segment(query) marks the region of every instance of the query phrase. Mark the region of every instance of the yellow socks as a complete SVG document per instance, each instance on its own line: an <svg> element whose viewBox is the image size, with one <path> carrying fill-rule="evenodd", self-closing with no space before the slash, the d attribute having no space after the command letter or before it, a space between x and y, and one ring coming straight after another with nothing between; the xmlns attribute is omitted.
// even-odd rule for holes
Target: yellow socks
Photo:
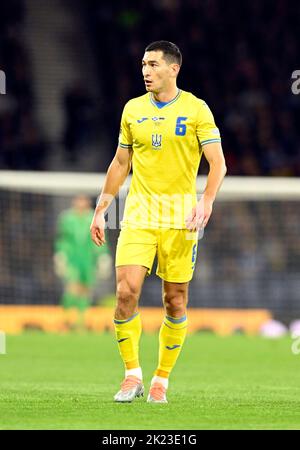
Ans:
<svg viewBox="0 0 300 450"><path fill-rule="evenodd" d="M159 363L155 372L154 381L165 381L162 383L167 388L167 382L169 375L174 367L184 342L186 336L187 326L187 318L186 315L180 318L175 318L166 316L160 330L159 337ZM115 333L118 343L120 354L125 366L126 372L126 376L130 374L138 376L138 378L142 378L139 362L139 342L142 329L140 315L137 313L125 320L120 320L114 319Z"/></svg>
<svg viewBox="0 0 300 450"><path fill-rule="evenodd" d="M120 320L114 319L115 333L118 343L120 354L125 366L127 372L132 369L139 368L139 342L141 334L142 328L140 316L141 314L137 313L125 320Z"/></svg>
<svg viewBox="0 0 300 450"><path fill-rule="evenodd" d="M157 368L155 372L156 377L168 378L171 371L175 365L176 361L178 357L184 342L186 336L187 326L187 318L185 314L182 318L175 318L168 316L166 316L162 325L160 329L159 338L159 363Z"/></svg>

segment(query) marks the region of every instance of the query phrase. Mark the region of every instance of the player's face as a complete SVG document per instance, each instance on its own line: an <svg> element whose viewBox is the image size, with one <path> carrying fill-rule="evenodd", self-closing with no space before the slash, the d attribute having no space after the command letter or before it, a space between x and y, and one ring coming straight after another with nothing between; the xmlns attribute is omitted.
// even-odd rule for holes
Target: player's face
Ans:
<svg viewBox="0 0 300 450"><path fill-rule="evenodd" d="M146 89L149 92L158 93L168 89L172 81L177 75L179 66L176 64L168 64L165 59L162 51L150 51L145 53L142 62L142 71Z"/></svg>
<svg viewBox="0 0 300 450"><path fill-rule="evenodd" d="M77 212L81 213L86 211L90 209L91 205L90 199L88 197L82 196L81 195L76 197L73 200L73 206L76 210Z"/></svg>

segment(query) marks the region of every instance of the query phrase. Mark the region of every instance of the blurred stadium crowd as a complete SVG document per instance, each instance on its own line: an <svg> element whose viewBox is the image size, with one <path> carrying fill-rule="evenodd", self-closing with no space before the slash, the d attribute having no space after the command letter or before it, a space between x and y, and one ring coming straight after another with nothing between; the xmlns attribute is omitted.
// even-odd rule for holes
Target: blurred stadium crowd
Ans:
<svg viewBox="0 0 300 450"><path fill-rule="evenodd" d="M46 169L44 162L47 151L47 145L41 134L34 111L34 87L33 83L34 75L32 71L30 59L22 35L22 27L25 13L24 2L20 0L11 0L1 4L0 21L0 69L5 71L6 77L6 95L1 95L0 102L0 169L27 170L41 170Z"/></svg>
<svg viewBox="0 0 300 450"><path fill-rule="evenodd" d="M292 0L229 2L218 0L143 0L139 1L109 0L80 0L75 4L82 9L82 20L86 21L94 57L98 64L98 75L104 107L100 118L102 129L112 146L106 150L114 154L122 106L129 98L140 95L145 91L141 74L141 59L145 47L151 40L168 39L178 44L183 54L183 65L179 80L179 86L205 99L212 109L221 130L229 175L259 175L296 176L300 174L300 149L299 138L300 102L298 96L291 94L291 73L299 67L298 27L300 20L300 9L299 2ZM14 0L3 3L0 20L0 65L7 73L7 96L1 96L0 117L0 143L1 149L0 168L23 169L47 169L46 163L47 145L41 135L34 113L34 75L22 35L22 22L26 13L25 2L21 0ZM76 143L84 134L84 121L77 120L90 106L91 100L75 93L75 97L66 96L62 106L65 110L67 127L62 138L67 156L72 160L72 151L76 151ZM99 125L95 120L92 124L96 129ZM204 163L200 171L207 170Z"/></svg>
<svg viewBox="0 0 300 450"><path fill-rule="evenodd" d="M99 73L102 78L108 111L107 117L109 129L116 129L122 106L128 99L143 92L141 72L141 58L145 47L150 41L165 39L173 41L183 50L183 65L179 80L179 86L205 99L212 109L221 130L228 171L232 175L300 175L299 123L300 117L300 102L298 97L291 94L291 73L299 67L300 54L297 42L300 17L300 2L278 0L274 1L229 2L214 0L162 0L138 1L126 2L119 0L112 2L94 0L90 16L91 27L94 31L93 39L99 62Z"/></svg>

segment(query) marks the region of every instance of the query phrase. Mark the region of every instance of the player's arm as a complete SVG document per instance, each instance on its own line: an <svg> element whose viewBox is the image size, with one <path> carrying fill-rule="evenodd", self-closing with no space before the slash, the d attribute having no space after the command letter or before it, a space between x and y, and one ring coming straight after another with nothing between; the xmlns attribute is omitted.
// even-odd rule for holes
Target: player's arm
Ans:
<svg viewBox="0 0 300 450"><path fill-rule="evenodd" d="M211 143L203 146L203 152L205 157L209 164L209 171L206 185L203 196L210 202L213 203L219 190L223 180L227 171L224 154L222 148L221 143Z"/></svg>
<svg viewBox="0 0 300 450"><path fill-rule="evenodd" d="M196 206L192 211L186 222L187 229L191 231L195 231L206 226L211 215L214 201L227 171L222 147L220 141L203 145L203 152L205 157L209 164L209 171L206 186L204 192Z"/></svg>
<svg viewBox="0 0 300 450"><path fill-rule="evenodd" d="M130 171L131 167L132 153L132 149L125 149L118 146L116 153L108 169L104 182L102 190L96 207L96 211L105 213L113 199L119 191L120 187L122 186Z"/></svg>
<svg viewBox="0 0 300 450"><path fill-rule="evenodd" d="M118 146L116 153L108 169L100 196L97 204L92 222L90 227L91 237L94 243L99 246L103 245L105 242L105 236L104 231L105 225L105 221L104 217L105 213L127 177L131 168L132 152L132 148L125 149Z"/></svg>

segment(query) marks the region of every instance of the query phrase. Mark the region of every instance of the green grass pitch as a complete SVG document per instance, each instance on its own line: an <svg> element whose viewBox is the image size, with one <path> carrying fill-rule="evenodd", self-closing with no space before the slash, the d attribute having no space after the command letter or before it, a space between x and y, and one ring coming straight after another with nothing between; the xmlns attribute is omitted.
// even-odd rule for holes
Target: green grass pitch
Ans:
<svg viewBox="0 0 300 450"><path fill-rule="evenodd" d="M300 355L294 355L291 350L292 340L288 337L274 340L236 335L224 338L207 333L201 333L188 336L184 348L171 377L168 395L169 404L164 405L146 404L146 398L138 399L131 404L115 404L112 399L120 384L123 374L123 369L118 353L117 346L112 334L106 333L99 335L91 333L58 335L28 332L21 335L7 337L7 355L0 355L1 388L0 393L0 429L157 429L161 430L176 429L300 429ZM158 337L153 335L143 335L141 341L141 359L147 396L149 384L157 359Z"/></svg>

